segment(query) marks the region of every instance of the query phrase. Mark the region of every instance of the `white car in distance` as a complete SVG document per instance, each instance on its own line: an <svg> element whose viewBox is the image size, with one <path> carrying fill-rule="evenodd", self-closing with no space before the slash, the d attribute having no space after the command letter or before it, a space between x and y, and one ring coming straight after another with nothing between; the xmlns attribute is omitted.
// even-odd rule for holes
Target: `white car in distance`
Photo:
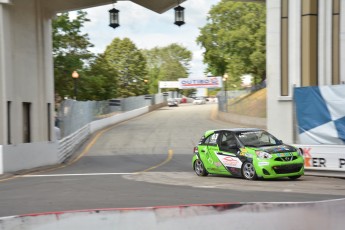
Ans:
<svg viewBox="0 0 345 230"><path fill-rule="evenodd" d="M194 99L193 104L199 105L204 104L206 104L206 102L205 98L201 97L196 97L198 98Z"/></svg>

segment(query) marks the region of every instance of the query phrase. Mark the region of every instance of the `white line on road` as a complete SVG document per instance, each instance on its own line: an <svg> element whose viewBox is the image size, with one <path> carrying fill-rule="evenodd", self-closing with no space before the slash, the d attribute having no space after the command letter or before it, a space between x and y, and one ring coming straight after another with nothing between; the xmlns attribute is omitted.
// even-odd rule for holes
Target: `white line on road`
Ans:
<svg viewBox="0 0 345 230"><path fill-rule="evenodd" d="M94 176L111 175L127 175L138 174L136 173L85 173L81 174L54 174L38 175L24 175L19 177L56 177L73 176Z"/></svg>

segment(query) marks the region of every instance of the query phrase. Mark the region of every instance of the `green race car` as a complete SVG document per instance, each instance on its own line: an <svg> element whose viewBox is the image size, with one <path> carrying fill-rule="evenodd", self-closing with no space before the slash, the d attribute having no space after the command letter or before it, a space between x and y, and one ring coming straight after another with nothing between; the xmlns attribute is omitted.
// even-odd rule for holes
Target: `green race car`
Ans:
<svg viewBox="0 0 345 230"><path fill-rule="evenodd" d="M292 146L284 144L283 142L264 130L253 128L238 128L236 129L210 130L205 132L199 143L194 149L194 154L192 161L194 170L198 176L206 176L209 174L229 175L239 177L243 177L249 180L254 180L258 178L276 178L287 177L291 179L296 179L300 177L304 174L304 161L302 149L296 148Z"/></svg>

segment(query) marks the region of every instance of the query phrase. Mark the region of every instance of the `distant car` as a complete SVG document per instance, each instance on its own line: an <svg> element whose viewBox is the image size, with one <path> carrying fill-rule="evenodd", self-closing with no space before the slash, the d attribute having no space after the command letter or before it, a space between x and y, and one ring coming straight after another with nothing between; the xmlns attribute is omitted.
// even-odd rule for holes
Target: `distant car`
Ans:
<svg viewBox="0 0 345 230"><path fill-rule="evenodd" d="M196 97L198 98L194 99L193 104L202 105L200 104L205 104L206 102L206 100L205 99L201 97Z"/></svg>
<svg viewBox="0 0 345 230"><path fill-rule="evenodd" d="M187 103L187 98L184 97L181 99L181 103Z"/></svg>
<svg viewBox="0 0 345 230"><path fill-rule="evenodd" d="M175 107L173 106L177 107L178 105L178 101L177 100L173 98L169 98L167 101L168 106L171 107Z"/></svg>
<svg viewBox="0 0 345 230"><path fill-rule="evenodd" d="M193 169L198 176L206 176L209 174L216 174L240 177L250 180L254 180L258 178L276 178L287 177L291 179L296 179L304 175L304 161L302 149L297 148L283 143L283 142L264 130L253 128L240 128L236 129L209 130L205 132L199 143L194 149L194 155L192 159Z"/></svg>

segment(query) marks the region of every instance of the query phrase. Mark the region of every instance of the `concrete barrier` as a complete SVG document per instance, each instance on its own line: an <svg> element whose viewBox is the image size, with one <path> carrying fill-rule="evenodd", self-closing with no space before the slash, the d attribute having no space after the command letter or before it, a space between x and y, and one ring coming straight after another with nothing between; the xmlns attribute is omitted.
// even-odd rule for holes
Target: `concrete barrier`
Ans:
<svg viewBox="0 0 345 230"><path fill-rule="evenodd" d="M0 218L0 230L13 230L17 229L26 230L73 230L77 229L88 230L103 229L101 230L128 229L152 230L199 229L256 229L276 230L305 229L322 230L326 229L341 230L345 228L345 199L316 202L280 203L240 203L220 204L198 205L191 205L172 207L156 207L125 209L113 209L91 210L47 213L5 217Z"/></svg>
<svg viewBox="0 0 345 230"><path fill-rule="evenodd" d="M105 118L100 120L94 121L89 124L90 126L90 133L93 133L106 127L111 125L116 124L135 117L142 115L149 112L149 107L147 106L137 109L136 109L122 113L117 114L113 116Z"/></svg>

